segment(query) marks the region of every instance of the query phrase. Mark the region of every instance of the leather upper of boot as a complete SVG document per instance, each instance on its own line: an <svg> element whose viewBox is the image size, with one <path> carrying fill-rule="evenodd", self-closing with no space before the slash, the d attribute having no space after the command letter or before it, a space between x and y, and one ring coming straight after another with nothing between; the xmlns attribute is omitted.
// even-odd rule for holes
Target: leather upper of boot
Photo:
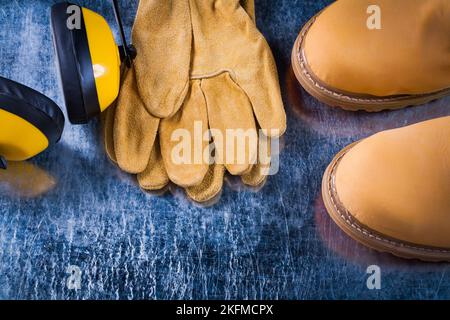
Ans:
<svg viewBox="0 0 450 320"><path fill-rule="evenodd" d="M450 87L450 0L338 0L319 14L306 35L304 53L308 64L315 77L330 88L357 94L367 94L377 96L386 96L406 94L423 94L436 92ZM369 29L367 23L374 15L367 10L372 5L378 5L381 10L381 29Z"/></svg>
<svg viewBox="0 0 450 320"><path fill-rule="evenodd" d="M387 236L410 243L433 247L450 248L450 117L444 117L403 128L382 132L360 142L344 155L336 171L336 190L342 206L362 224Z"/></svg>

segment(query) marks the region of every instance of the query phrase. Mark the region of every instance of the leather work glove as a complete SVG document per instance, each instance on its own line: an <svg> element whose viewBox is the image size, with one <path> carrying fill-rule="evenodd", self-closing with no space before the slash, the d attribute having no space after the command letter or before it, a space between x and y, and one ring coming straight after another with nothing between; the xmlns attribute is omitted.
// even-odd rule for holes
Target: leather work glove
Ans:
<svg viewBox="0 0 450 320"><path fill-rule="evenodd" d="M286 117L281 97L276 68L269 46L249 16L239 4L238 0L233 1L205 0L190 0L190 5L193 33L193 52L192 56L190 89L184 105L174 116L163 120L159 131L162 156L167 172L171 180L180 186L190 186L198 184L208 169L208 164L185 165L173 164L172 153L179 143L172 138L173 133L181 129L192 133L191 136L195 136L194 123L200 123L205 131L209 129L218 131L223 139L219 144L214 135L216 159L224 160L226 169L233 175L241 175L247 173L255 162L258 153L257 144L248 143L245 150L239 150L230 159L230 150L226 150L229 143L227 135L228 130L252 132L257 135L257 122L266 135L277 137L284 133L286 126ZM207 147L208 142L203 141L202 151ZM237 161L244 151L244 161Z"/></svg>
<svg viewBox="0 0 450 320"><path fill-rule="evenodd" d="M115 140L121 145L114 157L121 169L127 172L135 174L142 172L147 166L158 127L159 121L156 117L164 117L177 110L185 100L189 87L190 68L192 45L192 26L189 9L189 0L170 0L166 1L152 0L141 0L139 5L132 33L134 46L139 53L133 63L132 68L125 72L118 103L119 109L116 126L122 128L115 132L116 136ZM242 0L244 7L249 10L249 15L254 18L254 0ZM111 108L103 117L113 121L115 110ZM148 111L153 117L148 117L144 110ZM147 63L150 61L158 61L158 63ZM114 143L111 137L110 143Z"/></svg>
<svg viewBox="0 0 450 320"><path fill-rule="evenodd" d="M139 185L145 190L154 190L163 188L170 180L186 189L188 196L199 202L207 201L222 189L225 167L220 164L201 163L176 165L172 163L171 154L176 143L172 142L171 135L176 129L183 129L193 134L195 122L202 123L202 130L215 129L225 134L226 129L256 130L255 113L261 128L271 135L271 129L276 129L274 136L281 135L285 129L285 115L280 93L276 69L269 47L251 19L254 15L254 1L245 1L245 7L250 11L247 15L237 1L228 1L224 4L220 1L190 1L194 42L190 86L182 108L172 117L160 120L149 113L137 85L139 81L132 67L127 73L118 102L117 110L113 109L105 114L105 142L109 156L125 171L138 174ZM252 165L250 160L257 156L257 145L246 148L246 162L240 165L224 164L232 174L243 175L243 182L250 185L262 184L266 176L261 170L266 170L268 165ZM201 150L208 148L208 142L203 140ZM216 148L216 153L226 153L222 148ZM159 134L160 146L156 138L159 124ZM216 11L211 10L215 3ZM212 44L210 39L215 39Z"/></svg>

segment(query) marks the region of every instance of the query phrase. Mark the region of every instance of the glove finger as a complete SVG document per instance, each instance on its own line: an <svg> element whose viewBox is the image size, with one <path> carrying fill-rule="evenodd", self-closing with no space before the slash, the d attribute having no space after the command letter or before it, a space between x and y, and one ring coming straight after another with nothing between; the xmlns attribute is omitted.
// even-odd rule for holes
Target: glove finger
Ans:
<svg viewBox="0 0 450 320"><path fill-rule="evenodd" d="M209 163L203 160L203 151L207 149L209 142L203 140L204 133L208 128L208 122L206 104L205 99L201 90L199 80L194 80L191 85L191 89L182 108L173 117L162 120L160 128L160 140L163 159L170 180L181 187L187 187L200 184L203 180L209 168Z"/></svg>
<svg viewBox="0 0 450 320"><path fill-rule="evenodd" d="M200 185L186 188L186 193L189 198L196 202L200 203L204 203L209 201L219 195L222 190L223 186L223 180L225 172L225 166L221 165L214 164L210 166L208 171L203 181Z"/></svg>
<svg viewBox="0 0 450 320"><path fill-rule="evenodd" d="M260 141L258 148L258 163L253 166L252 170L248 173L243 175L242 178L243 183L249 186L253 187L257 187L261 185L266 181L269 174L271 163L271 149L270 138L267 138L266 141Z"/></svg>
<svg viewBox="0 0 450 320"><path fill-rule="evenodd" d="M166 171L164 165L161 154L160 146L157 138L155 142L148 164L147 168L143 172L138 174L137 178L139 184L142 189L149 191L154 191L162 189L169 184L169 179Z"/></svg>
<svg viewBox="0 0 450 320"><path fill-rule="evenodd" d="M225 164L226 169L233 175L240 175L248 171L257 159L257 133L255 121L250 101L243 91L237 86L228 73L223 73L215 77L202 80L201 87L206 98L208 113L209 124L214 141L216 156L216 162Z"/></svg>
<svg viewBox="0 0 450 320"><path fill-rule="evenodd" d="M149 113L156 117L163 118L175 114L181 106L188 91L191 56L192 38L192 30L188 0L141 0L133 29L133 43L137 51L137 56L134 63L139 91Z"/></svg>
<svg viewBox="0 0 450 320"><path fill-rule="evenodd" d="M113 104L101 114L101 118L103 137L104 144L106 153L108 157L112 162L117 164L116 154L115 154L113 134L114 122L115 114L116 110L116 106L117 105Z"/></svg>
<svg viewBox="0 0 450 320"><path fill-rule="evenodd" d="M134 70L130 69L126 74L117 103L113 132L114 145L115 153L119 167L126 172L136 174L145 170L148 164L150 156L156 136L159 124L159 119L152 116L147 112L137 90L134 74Z"/></svg>
<svg viewBox="0 0 450 320"><path fill-rule="evenodd" d="M238 85L245 91L249 98L253 107L253 110L259 125L268 137L278 137L284 134L286 130L286 115L282 99L277 69L272 53L265 39L260 34L260 45L254 48L260 52L255 52L253 59L257 57L259 63L252 68L249 68L249 61L244 61L236 70ZM255 28L254 32L259 33Z"/></svg>

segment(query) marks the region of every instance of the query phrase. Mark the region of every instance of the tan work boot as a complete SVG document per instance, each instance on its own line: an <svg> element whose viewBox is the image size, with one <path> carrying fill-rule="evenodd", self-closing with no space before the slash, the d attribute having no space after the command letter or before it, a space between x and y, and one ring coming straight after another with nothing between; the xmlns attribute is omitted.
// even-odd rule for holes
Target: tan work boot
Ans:
<svg viewBox="0 0 450 320"><path fill-rule="evenodd" d="M303 28L295 44L292 55L292 65L297 78L303 87L312 95L328 105L341 107L348 110L380 111L386 109L396 109L411 105L422 104L450 94L450 0L338 0L311 19Z"/></svg>
<svg viewBox="0 0 450 320"><path fill-rule="evenodd" d="M403 128L382 132L346 148L337 155L328 168L324 176L322 187L324 202L329 213L338 226L356 240L379 251L386 251L405 258L415 258L428 261L450 261L450 117L444 117Z"/></svg>

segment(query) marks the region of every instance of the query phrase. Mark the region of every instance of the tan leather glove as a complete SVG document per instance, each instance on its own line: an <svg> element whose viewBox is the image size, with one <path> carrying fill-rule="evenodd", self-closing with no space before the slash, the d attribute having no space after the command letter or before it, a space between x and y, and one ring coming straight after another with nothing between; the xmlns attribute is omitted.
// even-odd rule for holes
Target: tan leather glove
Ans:
<svg viewBox="0 0 450 320"><path fill-rule="evenodd" d="M145 111L144 104L137 89L133 68L127 73L118 102L117 112L113 107L105 116L105 142L109 156L124 170L131 173L139 173L138 178L141 187L147 190L161 189L169 181L164 169L168 169L172 181L187 188L188 195L196 201L207 201L222 189L224 169L222 165L209 165L205 163L192 165L173 165L170 158L172 148L171 135L175 129L183 128L193 133L194 121L201 121L204 130L209 129L208 122L207 107L201 83L204 79L195 75L182 109L174 117L162 120L160 133L161 147L166 156L163 166L158 144L154 144L159 120ZM280 96L277 76L270 50L262 37L256 29L250 17L252 13L247 14L235 3L239 17L245 24L243 34L248 33L255 49L255 42L259 42L253 55L254 61L260 61L257 56L262 56L268 63L264 65L256 64L250 65L253 69L248 72L241 70L239 74L260 74L263 81L248 85L253 92L249 95L269 97L266 103L256 99L260 106L258 110L267 129L278 129L281 134L285 129L285 115ZM217 116L215 122L222 126L219 130L223 131L233 124L237 128L257 128L253 118L252 105L244 92L225 74L233 70L229 68L221 68L226 72L205 80L214 88L206 90L213 103L220 104L221 99L227 100L223 93L230 96L234 103L230 113L223 116ZM228 166L229 170L237 174L247 173L242 179L248 184L257 185L264 181L265 175L261 173L262 166L246 164L240 167ZM254 9L253 1L246 1L246 8ZM271 121L271 113L280 121ZM266 88L271 88L270 92L260 92ZM241 108L246 116L241 118ZM204 142L202 149L209 143ZM209 66L203 65L206 71ZM193 61L199 58L193 56ZM256 156L256 150L251 151ZM249 33L251 26L254 30ZM257 84L263 87L259 89ZM239 125L239 119L243 119Z"/></svg>
<svg viewBox="0 0 450 320"><path fill-rule="evenodd" d="M115 143L120 145L114 157L120 168L129 173L141 173L147 166L159 123L155 116L164 117L179 109L185 99L188 92L192 43L192 31L188 0L173 0L169 1L149 0L140 1L135 22L133 28L133 41L138 53L131 70L126 70L118 102L118 111L115 135L115 139L110 139L110 143ZM244 7L249 10L249 15L254 17L254 0L243 0ZM106 116L112 121L114 110L109 110ZM145 108L155 118L143 112Z"/></svg>
<svg viewBox="0 0 450 320"><path fill-rule="evenodd" d="M174 146L171 142L171 135L174 130L182 128L190 132L193 138L194 124L195 121L200 121L204 129L208 129L208 117L204 102L204 94L200 86L201 80L191 80L191 87L182 109L173 117L169 119L162 119L160 132L164 132L166 136L161 135L160 137L164 152L167 156L163 166L161 166L162 157L158 151L154 152L158 155L158 163L157 168L166 167L171 174L171 180L177 184L186 187L186 192L189 197L195 201L200 202L207 202L219 194L222 189L225 170L225 166L218 164L213 164L209 166L207 164L185 165L178 166L172 163L170 153ZM159 186L154 181L163 181L168 182L167 173L163 173L163 170L155 170L155 163L150 163L148 169L138 175L139 184L142 188L148 190L154 190L155 186ZM262 184L267 177L266 172L271 163L263 165L258 162L255 166L247 169L247 173L242 175L242 181L249 186L257 186ZM240 2L252 20L255 18L255 8L253 0L248 0ZM205 141L201 146L202 150L208 145ZM270 150L265 150L268 158L270 156ZM195 141L191 141L191 145L194 145Z"/></svg>
<svg viewBox="0 0 450 320"><path fill-rule="evenodd" d="M239 154L235 154L235 158L230 158L225 149L227 130L256 131L258 127L255 121L255 116L259 125L268 135L277 137L284 133L286 126L286 117L281 97L276 67L269 47L249 16L239 5L239 1L198 1L190 0L190 4L193 32L193 50L191 74L190 93L183 108L173 117L163 120L160 129L160 141L163 159L170 179L179 185L188 186L197 184L208 169L207 164L193 166L173 164L171 157L172 153L178 142L171 139L172 133L181 128L192 133L194 122L201 123L204 131L209 129L218 131L224 139L219 147L215 141L216 157L227 160L224 167L233 175L241 175L250 171L257 156L257 145L247 144L244 163L237 160Z"/></svg>

